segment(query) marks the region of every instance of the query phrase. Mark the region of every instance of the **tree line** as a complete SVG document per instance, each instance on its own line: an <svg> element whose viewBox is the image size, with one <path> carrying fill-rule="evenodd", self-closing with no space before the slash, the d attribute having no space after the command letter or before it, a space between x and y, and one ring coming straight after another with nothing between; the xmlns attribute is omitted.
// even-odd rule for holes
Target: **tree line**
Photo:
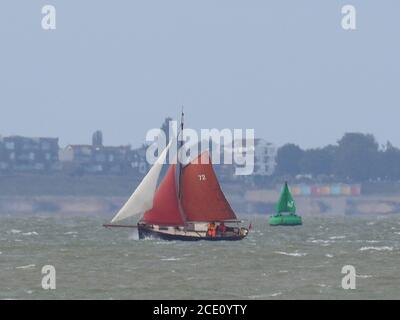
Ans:
<svg viewBox="0 0 400 320"><path fill-rule="evenodd" d="M288 176L292 177L300 175L311 175L314 179L320 177L330 178L334 180L363 182L368 181L400 181L400 149L395 147L389 142L380 146L373 135L369 134L355 133L347 133L334 145L330 145L320 148L303 150L299 146L290 143L283 146L278 149L276 161L277 162L276 173L277 176Z"/></svg>

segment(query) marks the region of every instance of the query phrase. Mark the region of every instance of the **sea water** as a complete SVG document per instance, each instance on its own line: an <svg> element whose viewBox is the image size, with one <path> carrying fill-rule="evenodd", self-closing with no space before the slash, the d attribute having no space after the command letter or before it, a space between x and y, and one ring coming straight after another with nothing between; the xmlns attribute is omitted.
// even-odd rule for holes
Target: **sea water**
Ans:
<svg viewBox="0 0 400 320"><path fill-rule="evenodd" d="M22 217L0 214L0 299L338 299L400 299L400 216L374 217L331 217L303 218L303 226L291 227L269 227L266 216L242 216L254 226L246 240L233 242L189 242L150 240L137 240L137 234L131 229L105 229L101 225L108 221L107 217L33 215ZM53 265L56 271L56 290L46 290L42 289L42 268L46 265ZM356 289L346 290L342 288L342 267L350 264L356 269Z"/></svg>

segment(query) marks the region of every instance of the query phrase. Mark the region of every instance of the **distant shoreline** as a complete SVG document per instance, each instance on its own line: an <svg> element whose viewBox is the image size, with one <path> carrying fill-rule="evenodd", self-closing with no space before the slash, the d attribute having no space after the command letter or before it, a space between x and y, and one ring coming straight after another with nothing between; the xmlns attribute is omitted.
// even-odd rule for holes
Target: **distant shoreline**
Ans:
<svg viewBox="0 0 400 320"><path fill-rule="evenodd" d="M91 215L112 216L123 204L134 190L139 182L137 178L130 176L110 176L98 175L76 177L61 175L10 175L8 176L0 176L0 214L25 215L39 214L84 215ZM294 195L299 214L304 216L311 215L377 215L400 214L400 183L367 183L362 185L360 195ZM278 188L247 185L242 182L221 182L222 188L230 204L237 213L268 215L272 214L279 195Z"/></svg>
<svg viewBox="0 0 400 320"><path fill-rule="evenodd" d="M0 197L0 215L11 215L15 216L34 215L77 215L81 216L92 215L102 216L111 218L123 204L129 196L80 196L66 195L18 196L6 195ZM298 213L303 216L354 216L358 215L365 216L400 214L400 195L394 196L323 197L298 197L296 201ZM251 191L243 195L237 194L225 193L234 210L240 215L254 214L267 216L274 212L275 196L276 190L264 190L264 194L269 194L269 199L263 198L258 199L250 198Z"/></svg>

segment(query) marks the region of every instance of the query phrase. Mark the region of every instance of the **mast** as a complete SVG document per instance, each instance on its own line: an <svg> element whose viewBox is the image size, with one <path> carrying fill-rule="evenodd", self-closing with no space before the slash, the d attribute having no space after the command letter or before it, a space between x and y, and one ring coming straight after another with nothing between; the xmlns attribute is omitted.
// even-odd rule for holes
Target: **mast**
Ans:
<svg viewBox="0 0 400 320"><path fill-rule="evenodd" d="M180 127L180 131L178 135L178 144L177 142L178 148L177 158L178 172L177 186L178 192L178 198L180 201L181 197L181 178L183 166L180 160L180 156L179 152L181 152L183 144L183 138L184 120L184 116L183 105L182 107L181 116ZM180 140L179 138L180 135Z"/></svg>
<svg viewBox="0 0 400 320"><path fill-rule="evenodd" d="M182 107L181 114L180 127L180 131L177 135L177 156L176 177L176 194L178 202L178 207L180 215L183 221L186 223L187 219L186 215L184 211L181 203L182 199L181 180L182 178L183 166L180 160L179 153L183 146L183 136L184 122L184 118L183 105Z"/></svg>

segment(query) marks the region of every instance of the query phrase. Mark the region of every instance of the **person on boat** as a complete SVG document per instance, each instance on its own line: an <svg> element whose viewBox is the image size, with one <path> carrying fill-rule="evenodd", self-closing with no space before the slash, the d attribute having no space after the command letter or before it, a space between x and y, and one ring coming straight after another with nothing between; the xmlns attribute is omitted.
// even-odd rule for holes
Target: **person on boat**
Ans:
<svg viewBox="0 0 400 320"><path fill-rule="evenodd" d="M207 235L211 237L215 237L216 235L216 226L214 222L208 224L208 228Z"/></svg>
<svg viewBox="0 0 400 320"><path fill-rule="evenodd" d="M225 222L222 222L218 225L217 230L217 234L223 236L224 236L227 229L224 223Z"/></svg>

